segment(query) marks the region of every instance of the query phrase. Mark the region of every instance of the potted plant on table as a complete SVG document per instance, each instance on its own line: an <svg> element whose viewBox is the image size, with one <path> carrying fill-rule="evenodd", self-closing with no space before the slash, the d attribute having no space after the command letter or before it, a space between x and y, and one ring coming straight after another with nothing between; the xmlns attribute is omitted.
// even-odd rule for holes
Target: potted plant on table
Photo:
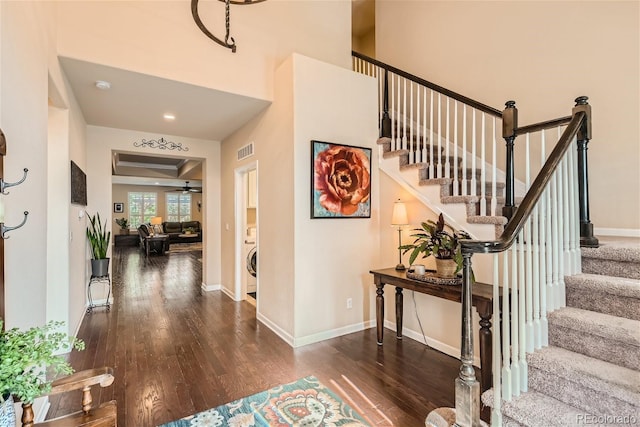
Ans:
<svg viewBox="0 0 640 427"><path fill-rule="evenodd" d="M415 233L411 236L415 238L414 243L400 246L399 249L404 250L403 255L411 250L410 260L410 264L413 264L417 257L422 253L422 258L426 258L432 254L436 260L436 274L440 277L450 278L455 277L462 268L463 259L459 240L472 238L467 232L454 230L450 225L445 223L442 213L440 213L437 223L433 221L429 220L420 224L422 228L414 229Z"/></svg>
<svg viewBox="0 0 640 427"><path fill-rule="evenodd" d="M56 376L70 374L74 371L62 355L55 355L59 350L84 349L84 342L58 330L65 323L51 321L44 326L36 327L23 331L14 328L6 331L2 330L3 322L0 318L0 426L15 426L15 415L13 405L13 397L18 398L25 405L31 405L36 397L48 393L51 389L51 383Z"/></svg>
<svg viewBox="0 0 640 427"><path fill-rule="evenodd" d="M120 227L120 234L123 235L128 235L129 233L129 226L130 226L129 222L127 218L118 218L114 220Z"/></svg>
<svg viewBox="0 0 640 427"><path fill-rule="evenodd" d="M103 226L99 213L93 216L89 216L90 224L87 228L86 233L91 246L92 256L91 264L92 266L92 277L102 277L108 275L109 258L107 258L107 251L109 247L111 232L106 230L106 219Z"/></svg>

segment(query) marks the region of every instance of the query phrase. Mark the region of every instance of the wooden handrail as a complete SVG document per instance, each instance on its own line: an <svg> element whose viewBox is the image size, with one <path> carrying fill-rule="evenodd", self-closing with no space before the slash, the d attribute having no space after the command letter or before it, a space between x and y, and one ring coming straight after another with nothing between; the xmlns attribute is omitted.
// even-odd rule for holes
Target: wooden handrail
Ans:
<svg viewBox="0 0 640 427"><path fill-rule="evenodd" d="M547 129L552 128L566 124L570 122L573 116L567 116L556 119L549 120L516 128L514 133L517 135L523 135L523 134L535 132Z"/></svg>
<svg viewBox="0 0 640 427"><path fill-rule="evenodd" d="M496 240L488 241L464 240L460 241L463 253L496 253L505 251L512 245L516 237L524 226L539 199L566 152L587 116L585 112L578 110L574 115L539 173L532 184L530 188L500 237Z"/></svg>
<svg viewBox="0 0 640 427"><path fill-rule="evenodd" d="M450 90L409 73L357 52L352 51L352 56L366 61L382 68L388 71L436 91L450 98L454 99L490 115L500 118L502 117L502 111L496 109Z"/></svg>

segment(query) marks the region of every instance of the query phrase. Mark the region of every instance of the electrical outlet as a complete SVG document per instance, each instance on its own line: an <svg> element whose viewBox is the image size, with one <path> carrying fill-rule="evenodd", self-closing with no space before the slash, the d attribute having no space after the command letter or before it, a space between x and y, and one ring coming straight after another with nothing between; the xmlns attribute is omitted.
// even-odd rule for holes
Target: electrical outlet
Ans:
<svg viewBox="0 0 640 427"><path fill-rule="evenodd" d="M346 303L346 308L348 309L352 309L353 305L353 303L352 298L347 298Z"/></svg>

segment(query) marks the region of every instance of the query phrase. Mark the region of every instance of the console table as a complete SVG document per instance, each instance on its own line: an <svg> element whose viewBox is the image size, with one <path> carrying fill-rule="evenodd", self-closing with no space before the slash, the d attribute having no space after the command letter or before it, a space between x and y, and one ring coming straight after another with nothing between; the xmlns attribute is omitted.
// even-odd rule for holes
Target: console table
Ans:
<svg viewBox="0 0 640 427"><path fill-rule="evenodd" d="M381 346L383 342L384 316L384 284L391 285L396 287L395 299L396 303L396 335L398 339L402 339L403 311L403 289L408 289L417 292L460 303L461 299L461 286L439 285L413 279L406 277L406 271L398 271L393 268L369 271L373 274L376 287L376 313L377 343ZM472 304L476 309L480 318L480 331L479 336L481 372L481 388L482 392L491 388L492 380L491 376L492 356L492 341L491 322L493 311L493 290L490 284L474 283L472 293Z"/></svg>

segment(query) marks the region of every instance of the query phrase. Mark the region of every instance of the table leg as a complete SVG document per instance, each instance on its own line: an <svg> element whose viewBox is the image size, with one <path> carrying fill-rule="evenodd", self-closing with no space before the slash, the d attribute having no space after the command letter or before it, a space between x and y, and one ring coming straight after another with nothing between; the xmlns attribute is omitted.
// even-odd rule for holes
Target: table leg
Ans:
<svg viewBox="0 0 640 427"><path fill-rule="evenodd" d="M376 317L377 339L377 344L382 346L383 340L383 334L384 310L384 284L380 283L376 283Z"/></svg>
<svg viewBox="0 0 640 427"><path fill-rule="evenodd" d="M492 387L492 334L491 330L492 308L492 302L484 301L477 304L476 308L480 318L479 322L480 326L479 336L480 346L481 374L481 391L484 392Z"/></svg>
<svg viewBox="0 0 640 427"><path fill-rule="evenodd" d="M397 339L402 339L403 319L403 292L402 294L403 289L399 287L396 287L396 324L397 328L396 331L396 335Z"/></svg>

